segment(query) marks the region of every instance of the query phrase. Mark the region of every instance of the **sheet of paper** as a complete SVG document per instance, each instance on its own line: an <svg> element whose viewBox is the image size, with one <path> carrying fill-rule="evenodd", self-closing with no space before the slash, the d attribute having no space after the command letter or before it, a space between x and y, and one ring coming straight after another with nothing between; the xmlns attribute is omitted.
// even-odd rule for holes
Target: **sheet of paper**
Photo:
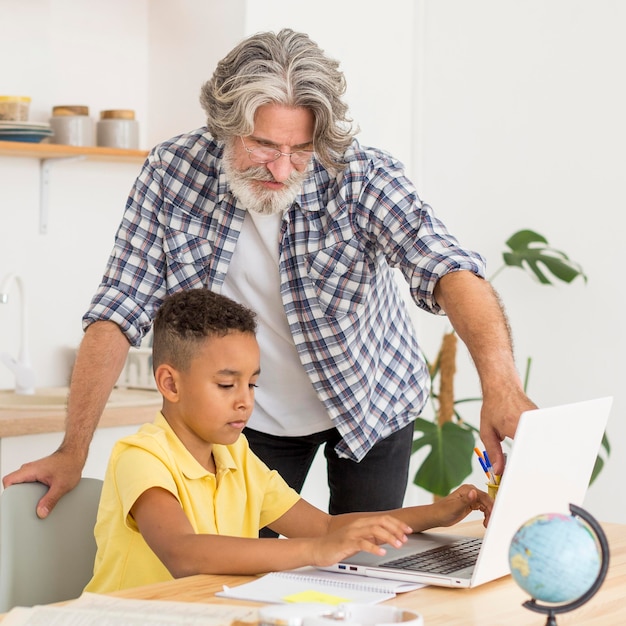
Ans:
<svg viewBox="0 0 626 626"><path fill-rule="evenodd" d="M122 624L126 626L230 626L234 623L247 623L252 625L258 621L258 610L233 605L193 603L150 600L136 600L85 593L79 599L62 606L38 606L31 608L16 607L5 616L1 626L118 626Z"/></svg>

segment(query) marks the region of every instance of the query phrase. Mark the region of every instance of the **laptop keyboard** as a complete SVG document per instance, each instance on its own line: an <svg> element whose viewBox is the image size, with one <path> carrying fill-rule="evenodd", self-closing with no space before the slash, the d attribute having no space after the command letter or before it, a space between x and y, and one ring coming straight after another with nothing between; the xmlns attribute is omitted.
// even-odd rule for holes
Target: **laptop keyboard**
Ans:
<svg viewBox="0 0 626 626"><path fill-rule="evenodd" d="M427 572L446 575L473 565L476 561L482 542L482 538L468 538L416 554L407 556L380 564L381 567L389 567L398 569Z"/></svg>

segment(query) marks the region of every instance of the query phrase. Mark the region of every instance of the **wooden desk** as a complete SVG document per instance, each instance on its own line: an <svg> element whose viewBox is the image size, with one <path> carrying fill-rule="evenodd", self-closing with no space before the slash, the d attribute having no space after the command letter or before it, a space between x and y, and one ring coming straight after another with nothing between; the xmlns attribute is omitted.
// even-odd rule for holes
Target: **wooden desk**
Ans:
<svg viewBox="0 0 626 626"><path fill-rule="evenodd" d="M523 608L522 603L530 598L513 582L512 577L508 576L474 589L449 589L428 587L399 595L385 603L414 610L424 615L425 626L541 626L546 623L546 617ZM602 587L592 600L578 610L557 617L558 626L581 624L588 626L617 626L626 622L626 525L606 524L602 525L608 537L611 551L611 561L607 577ZM233 604L256 604L218 598L212 594L221 590L223 585L233 586L249 581L252 577L236 576L199 575L173 581L136 588L112 594L119 597ZM482 535L482 526L477 522L463 524L463 534Z"/></svg>

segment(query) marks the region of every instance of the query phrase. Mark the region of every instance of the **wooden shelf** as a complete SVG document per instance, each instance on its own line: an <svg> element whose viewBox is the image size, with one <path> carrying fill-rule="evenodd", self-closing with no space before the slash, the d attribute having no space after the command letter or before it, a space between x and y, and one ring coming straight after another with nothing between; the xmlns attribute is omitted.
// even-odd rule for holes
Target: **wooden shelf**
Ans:
<svg viewBox="0 0 626 626"><path fill-rule="evenodd" d="M15 142L0 140L0 157L21 158L32 158L38 160L40 173L39 233L46 234L48 227L48 196L50 172L52 164L64 161L79 160L86 159L122 163L143 163L148 155L148 151L138 150L130 150L100 147L80 147L47 143Z"/></svg>
<svg viewBox="0 0 626 626"><path fill-rule="evenodd" d="M82 157L97 160L109 160L121 162L143 162L148 155L148 151L138 150L132 150L98 147L79 147L44 143L14 142L0 140L0 156L45 159L58 159Z"/></svg>

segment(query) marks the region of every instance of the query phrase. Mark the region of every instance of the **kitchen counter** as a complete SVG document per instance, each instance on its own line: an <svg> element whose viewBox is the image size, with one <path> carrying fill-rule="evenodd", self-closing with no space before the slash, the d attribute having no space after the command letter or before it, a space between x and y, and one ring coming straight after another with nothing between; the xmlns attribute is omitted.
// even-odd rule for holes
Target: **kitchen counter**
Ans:
<svg viewBox="0 0 626 626"><path fill-rule="evenodd" d="M64 405L57 408L30 408L22 407L16 410L8 408L0 409L0 438L47 433L64 432L66 411ZM97 428L109 428L123 426L138 425L153 421L157 411L161 409L161 396L156 392L145 392L146 398L145 402L141 404L134 403L130 406L106 406Z"/></svg>

